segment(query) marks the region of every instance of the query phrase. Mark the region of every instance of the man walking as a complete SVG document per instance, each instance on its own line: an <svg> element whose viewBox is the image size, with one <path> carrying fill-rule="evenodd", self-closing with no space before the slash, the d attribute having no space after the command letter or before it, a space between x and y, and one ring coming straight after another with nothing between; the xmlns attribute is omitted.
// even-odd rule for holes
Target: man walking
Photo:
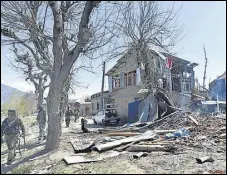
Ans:
<svg viewBox="0 0 227 175"><path fill-rule="evenodd" d="M7 164L9 165L13 162L16 155L15 151L18 146L20 133L20 129L22 132L22 136L25 137L25 129L23 123L21 119L17 117L16 112L16 110L11 109L9 110L8 111L8 116L7 118L3 120L1 128L1 145L3 141L3 135L5 135L5 139L8 150L8 155Z"/></svg>
<svg viewBox="0 0 227 175"><path fill-rule="evenodd" d="M39 127L39 135L37 144L38 142L39 144L42 140L46 140L46 130L45 132L46 128L46 113L42 106L39 106L39 112L38 110L37 120Z"/></svg>
<svg viewBox="0 0 227 175"><path fill-rule="evenodd" d="M69 106L68 106L67 110L65 114L65 117L66 127L69 127L70 121L70 116L71 114Z"/></svg>

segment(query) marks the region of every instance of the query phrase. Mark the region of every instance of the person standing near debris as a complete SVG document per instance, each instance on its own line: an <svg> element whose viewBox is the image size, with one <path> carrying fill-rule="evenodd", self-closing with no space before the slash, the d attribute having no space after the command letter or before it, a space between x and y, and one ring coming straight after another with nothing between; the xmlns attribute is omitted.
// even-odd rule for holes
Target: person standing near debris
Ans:
<svg viewBox="0 0 227 175"><path fill-rule="evenodd" d="M46 130L45 132L46 126L46 113L42 106L39 106L39 111L37 117L37 121L39 125L39 133L38 142L36 143L39 143L43 140L41 139L46 140Z"/></svg>
<svg viewBox="0 0 227 175"><path fill-rule="evenodd" d="M70 108L69 105L65 114L65 117L66 127L69 127L70 121L70 114L71 116L70 109Z"/></svg>
<svg viewBox="0 0 227 175"><path fill-rule="evenodd" d="M21 119L17 117L16 112L17 111L13 109L9 109L11 110L8 110L8 116L7 118L3 120L1 128L1 145L3 142L3 135L5 135L5 139L8 150L8 154L7 163L9 165L13 162L16 155L16 153L15 152L19 142L20 130L22 131L22 136L25 137L25 130L24 125Z"/></svg>

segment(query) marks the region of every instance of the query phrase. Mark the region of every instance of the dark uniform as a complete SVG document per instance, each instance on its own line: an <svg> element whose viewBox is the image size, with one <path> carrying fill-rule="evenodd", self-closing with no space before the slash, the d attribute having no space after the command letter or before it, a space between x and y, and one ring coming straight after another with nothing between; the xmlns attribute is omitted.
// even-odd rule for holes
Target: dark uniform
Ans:
<svg viewBox="0 0 227 175"><path fill-rule="evenodd" d="M21 119L17 117L16 112L15 110L8 110L8 116L4 121L3 119L1 130L1 143L3 139L2 140L3 135L5 135L5 139L8 150L8 155L7 164L10 165L14 159L16 155L15 151L18 146L20 133L20 129L22 131L22 135L25 136L25 129L23 123Z"/></svg>
<svg viewBox="0 0 227 175"><path fill-rule="evenodd" d="M74 122L77 122L78 116L78 110L76 108L74 111L75 118Z"/></svg>
<svg viewBox="0 0 227 175"><path fill-rule="evenodd" d="M39 133L38 142L40 142L43 138L45 141L46 137L46 121L47 123L46 117L46 113L42 106L41 107L40 105L39 110L37 117L37 121L39 125Z"/></svg>
<svg viewBox="0 0 227 175"><path fill-rule="evenodd" d="M69 107L68 106L67 112L66 110L65 117L66 127L69 127L70 121L70 115L71 115Z"/></svg>

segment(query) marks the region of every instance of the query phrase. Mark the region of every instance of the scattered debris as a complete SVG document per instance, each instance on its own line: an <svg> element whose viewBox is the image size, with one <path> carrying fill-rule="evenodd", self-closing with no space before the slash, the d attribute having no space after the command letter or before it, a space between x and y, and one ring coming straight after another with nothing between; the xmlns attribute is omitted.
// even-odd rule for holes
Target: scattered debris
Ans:
<svg viewBox="0 0 227 175"><path fill-rule="evenodd" d="M103 139L103 143L110 142L114 142L112 141L118 140L113 138L107 137Z"/></svg>
<svg viewBox="0 0 227 175"><path fill-rule="evenodd" d="M107 150L113 148L114 148L123 144L125 144L138 141L149 140L154 139L156 135L155 132L149 131L146 132L140 135L136 136L129 137L124 139L114 141L109 143L97 145L95 147L98 151L102 151Z"/></svg>
<svg viewBox="0 0 227 175"><path fill-rule="evenodd" d="M205 157L197 158L196 157L196 161L200 164L207 162L214 162L214 159L212 157L206 156Z"/></svg>
<svg viewBox="0 0 227 175"><path fill-rule="evenodd" d="M90 148L94 145L95 141L96 140L84 139L71 139L70 141L76 153L77 152L82 151L87 151L92 149Z"/></svg>
<svg viewBox="0 0 227 175"><path fill-rule="evenodd" d="M165 146L161 145L133 145L129 147L129 151L133 151L131 152L137 151L135 152L139 151L148 152L156 151L160 151L173 152L177 150L177 147L175 147L172 145Z"/></svg>
<svg viewBox="0 0 227 175"><path fill-rule="evenodd" d="M138 142L132 142L126 145L121 146L121 147L114 148L114 150L121 152L128 148L130 146Z"/></svg>
<svg viewBox="0 0 227 175"><path fill-rule="evenodd" d="M149 155L148 154L147 152L140 152L138 153L133 155L133 158L136 159L141 157L145 157Z"/></svg>
<svg viewBox="0 0 227 175"><path fill-rule="evenodd" d="M222 133L224 134L221 134L219 138L222 139L224 139L225 138L226 140L226 133Z"/></svg>
<svg viewBox="0 0 227 175"><path fill-rule="evenodd" d="M109 151L111 152L107 152L99 155L88 155L88 154L84 156L77 155L71 156L67 156L63 158L64 162L65 160L67 164L85 163L91 162L95 162L103 160L108 158L115 157L119 155L120 155L120 153L115 151ZM121 154L123 154L122 152Z"/></svg>
<svg viewBox="0 0 227 175"><path fill-rule="evenodd" d="M140 133L130 132L115 132L117 133L113 132L115 133L107 133L107 135L112 136L124 136L128 137L131 136L135 136L140 135Z"/></svg>
<svg viewBox="0 0 227 175"><path fill-rule="evenodd" d="M218 146L215 152L222 152L226 142L226 125L225 120L221 120L216 116L204 116L199 113L187 111L185 111L172 105L167 97L162 95L162 99L158 99L157 95L154 97L157 98L158 105L158 109L161 109L161 105L165 104L167 109L163 109L163 111L157 113L160 118L154 121L150 119L157 115L155 114L150 115L147 111L147 107L143 106L143 110L146 114L136 123L129 123L121 127L117 127L109 129L105 128L97 130L105 136L100 135L102 138L98 141L85 140L84 142L78 139L72 143L75 151L90 150L91 146L94 151L99 151L94 154L73 155L63 158L69 164L91 162L95 162L114 157L127 152L138 152L129 158L137 159L144 156L148 156L148 152L168 152L168 154L189 154L185 149L213 149L213 145ZM196 161L201 164L205 162L214 162L213 158L206 156L207 157L196 158ZM85 127L86 129L86 122L84 122ZM161 104L162 102L166 103Z"/></svg>
<svg viewBox="0 0 227 175"><path fill-rule="evenodd" d="M190 131L186 129L183 128L173 133L170 133L165 135L165 139L178 138L186 137L190 135Z"/></svg>
<svg viewBox="0 0 227 175"><path fill-rule="evenodd" d="M188 115L188 119L189 118L197 125L199 125L198 121L190 115Z"/></svg>

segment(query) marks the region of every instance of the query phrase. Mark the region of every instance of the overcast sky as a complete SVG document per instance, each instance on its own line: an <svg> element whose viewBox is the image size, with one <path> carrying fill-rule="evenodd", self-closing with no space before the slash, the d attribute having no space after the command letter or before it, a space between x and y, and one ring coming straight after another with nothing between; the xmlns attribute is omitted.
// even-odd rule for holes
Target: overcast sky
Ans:
<svg viewBox="0 0 227 175"><path fill-rule="evenodd" d="M226 69L226 2L214 2L202 2L190 1L188 2L184 2L179 16L178 21L180 24L184 24L186 36L178 43L177 49L181 50L178 56L189 61L198 63L200 65L195 68L195 75L199 80L201 85L204 71L205 60L204 57L203 45L205 45L207 54L208 61L207 72L207 84L218 76L222 74ZM33 85L26 82L24 80L16 71L9 67L9 63L8 58L12 57L11 51L7 48L3 47L1 54L1 83L11 86L23 91L27 91L34 90ZM76 94L69 95L71 99L80 98L86 95L91 95L100 91L101 89L102 66L99 65L102 63L102 59L96 61L94 65L94 70L97 74L93 74L89 72L82 72L76 77L80 77L79 80L85 84L83 85L89 85L87 89L83 88L76 88ZM114 60L106 64L106 72L115 64L117 60ZM106 76L105 83L105 90L108 90L107 80ZM176 2L176 9L183 3L180 2Z"/></svg>

